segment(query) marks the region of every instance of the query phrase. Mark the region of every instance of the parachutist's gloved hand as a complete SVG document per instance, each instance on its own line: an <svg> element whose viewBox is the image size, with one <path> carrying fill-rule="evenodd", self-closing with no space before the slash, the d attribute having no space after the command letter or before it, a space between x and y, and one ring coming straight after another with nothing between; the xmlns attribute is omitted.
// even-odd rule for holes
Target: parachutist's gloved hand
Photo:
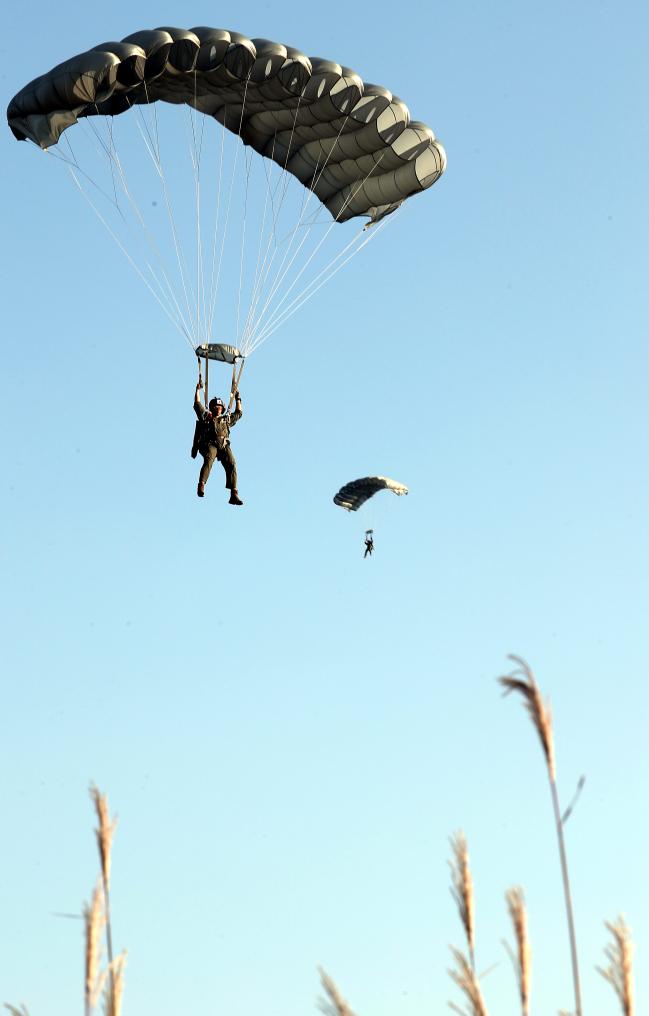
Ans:
<svg viewBox="0 0 649 1016"><path fill-rule="evenodd" d="M241 401L241 397L239 392L237 389L234 393L235 400L237 401Z"/></svg>

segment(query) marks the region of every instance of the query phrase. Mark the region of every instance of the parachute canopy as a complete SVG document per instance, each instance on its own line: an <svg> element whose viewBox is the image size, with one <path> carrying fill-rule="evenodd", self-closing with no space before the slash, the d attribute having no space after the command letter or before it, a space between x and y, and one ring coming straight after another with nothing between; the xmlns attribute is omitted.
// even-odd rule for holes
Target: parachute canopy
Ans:
<svg viewBox="0 0 649 1016"><path fill-rule="evenodd" d="M352 481L344 485L333 498L335 504L340 506L349 511L356 511L369 499L379 491L387 489L400 496L408 493L408 487L394 480L380 476L369 476Z"/></svg>
<svg viewBox="0 0 649 1016"><path fill-rule="evenodd" d="M407 198L432 186L447 166L445 152L428 125L411 119L407 105L384 87L363 82L357 73L332 61L308 57L293 47L220 29L199 27L191 29L161 28L136 32L120 42L106 42L63 62L25 86L10 102L6 116L15 137L47 148L56 144L62 133L80 118L99 114L118 115L137 105L159 101L187 105L212 117L262 155L274 161L312 191L339 222L367 214L374 222L393 211Z"/></svg>

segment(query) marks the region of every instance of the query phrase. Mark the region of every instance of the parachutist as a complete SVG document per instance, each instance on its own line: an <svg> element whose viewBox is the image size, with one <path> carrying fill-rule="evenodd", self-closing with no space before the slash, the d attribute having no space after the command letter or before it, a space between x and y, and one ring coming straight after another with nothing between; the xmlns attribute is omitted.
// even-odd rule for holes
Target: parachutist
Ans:
<svg viewBox="0 0 649 1016"><path fill-rule="evenodd" d="M242 418L242 405L240 392L234 391L235 409L233 413L226 413L225 406L220 398L212 398L206 411L198 395L204 384L200 379L195 389L194 408L198 421L196 425L192 450L193 459L199 451L204 460L200 471L197 492L198 497L204 497L206 483L214 463L217 459L223 466L226 478L225 487L230 490L229 504L242 505L243 501L239 497L237 486L237 468L235 458L230 446L230 429Z"/></svg>
<svg viewBox="0 0 649 1016"><path fill-rule="evenodd" d="M367 530L365 536L365 546L364 559L369 555L371 556L374 549L373 530Z"/></svg>

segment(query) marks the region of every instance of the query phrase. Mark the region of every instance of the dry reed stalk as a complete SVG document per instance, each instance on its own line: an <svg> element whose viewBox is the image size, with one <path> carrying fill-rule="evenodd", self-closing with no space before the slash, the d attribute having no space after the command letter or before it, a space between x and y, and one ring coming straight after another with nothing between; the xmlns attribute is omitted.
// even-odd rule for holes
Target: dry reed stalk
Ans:
<svg viewBox="0 0 649 1016"><path fill-rule="evenodd" d="M529 942L527 926L527 915L523 892L520 887L513 887L506 892L506 899L515 934L517 948L516 955L506 942L505 944L515 969L519 990L522 1016L529 1016L530 1008L531 962L531 950Z"/></svg>
<svg viewBox="0 0 649 1016"><path fill-rule="evenodd" d="M105 920L102 906L103 898L102 885L98 882L94 889L90 905L84 904L83 913L85 929L85 1012L88 1016L95 1007L101 990L99 971L101 952L101 934Z"/></svg>
<svg viewBox="0 0 649 1016"><path fill-rule="evenodd" d="M319 968L322 986L327 995L327 999L319 1001L319 1007L326 1016L354 1016L353 1011L340 993L332 979L322 968Z"/></svg>
<svg viewBox="0 0 649 1016"><path fill-rule="evenodd" d="M470 1008L462 1009L453 1002L449 1003L450 1008L462 1016L488 1016L488 1014L476 973L469 959L458 949L450 947L455 961L457 969L449 969L448 974L465 995Z"/></svg>
<svg viewBox="0 0 649 1016"><path fill-rule="evenodd" d="M605 922L606 927L613 937L613 941L605 949L605 953L610 965L605 969L597 967L598 972L612 985L619 999L624 1016L634 1016L635 1011L633 977L633 944L631 939L630 930L623 917L619 917L616 923Z"/></svg>
<svg viewBox="0 0 649 1016"><path fill-rule="evenodd" d="M102 795L94 784L90 785L90 795L94 805L99 824L95 831L100 858L102 883L103 887L106 944L110 985L109 997L112 999L113 1011L109 1011L109 1016L118 1016L114 1010L116 997L115 970L113 955L111 919L110 914L110 895L109 891L110 881L112 840L117 823L117 819L110 820L107 795Z"/></svg>
<svg viewBox="0 0 649 1016"><path fill-rule="evenodd" d="M123 994L124 978L124 971L126 960L126 952L122 951L112 962L109 967L110 978L104 994L104 1012L105 1016L121 1016Z"/></svg>
<svg viewBox="0 0 649 1016"><path fill-rule="evenodd" d="M500 677L499 682L505 689L505 696L514 690L523 696L525 706L539 735L545 756L550 787L555 824L558 842L570 945L576 1016L582 1016L581 993L575 928L562 818L558 795L552 723L549 705L544 703L532 672L527 663L519 656L511 655L507 657L518 665L516 669L508 675Z"/></svg>
<svg viewBox="0 0 649 1016"><path fill-rule="evenodd" d="M452 884L451 893L457 905L461 921L465 931L469 952L471 967L475 972L475 927L474 920L475 906L473 882L469 864L469 857L466 836L462 831L457 831L451 839L451 845L454 857L449 863L451 870Z"/></svg>
<svg viewBox="0 0 649 1016"><path fill-rule="evenodd" d="M11 1014L11 1016L29 1016L28 1010L24 1004L17 1008L10 1004L5 1002L4 1006Z"/></svg>

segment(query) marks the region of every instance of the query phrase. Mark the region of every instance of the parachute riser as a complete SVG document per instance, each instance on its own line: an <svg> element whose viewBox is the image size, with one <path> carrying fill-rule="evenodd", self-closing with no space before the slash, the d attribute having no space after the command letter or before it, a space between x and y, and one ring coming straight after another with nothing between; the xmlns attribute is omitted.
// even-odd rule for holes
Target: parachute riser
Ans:
<svg viewBox="0 0 649 1016"><path fill-rule="evenodd" d="M209 403L208 385L209 383L209 370L207 357L205 360L205 382L203 385L203 370L201 362L201 357L197 355L198 367L198 386L203 389L206 409Z"/></svg>
<svg viewBox="0 0 649 1016"><path fill-rule="evenodd" d="M245 363L245 360L242 356L241 363L237 373L237 366L236 361L233 365L233 370L230 397L227 410L229 412L231 411L234 400L235 394L239 387L241 377Z"/></svg>

